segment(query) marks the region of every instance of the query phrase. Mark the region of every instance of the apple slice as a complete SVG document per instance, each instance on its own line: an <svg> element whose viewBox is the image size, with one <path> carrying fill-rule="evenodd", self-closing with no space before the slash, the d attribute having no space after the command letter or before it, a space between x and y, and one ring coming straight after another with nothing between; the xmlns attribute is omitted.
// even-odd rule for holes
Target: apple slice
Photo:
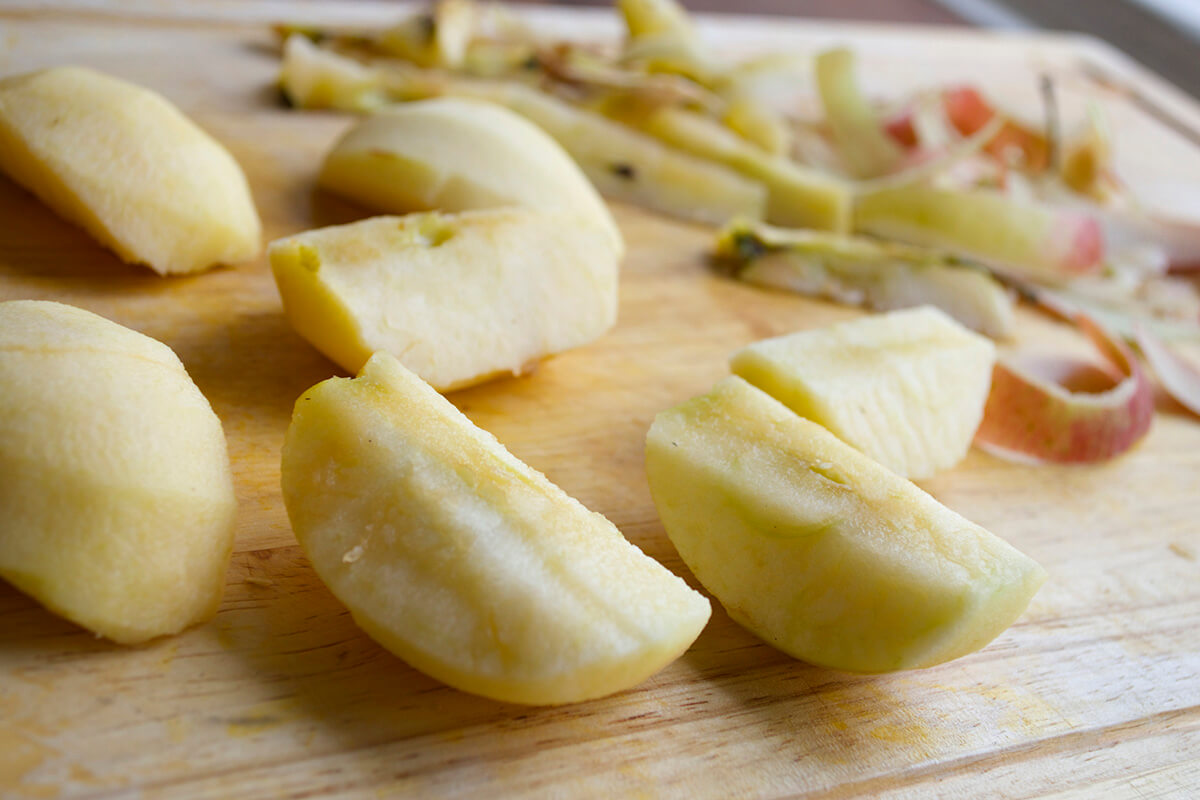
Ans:
<svg viewBox="0 0 1200 800"><path fill-rule="evenodd" d="M954 465L965 456L982 418L996 351L991 341L966 329L932 306L865 317L820 329L799 332L754 343L732 356L732 371L799 414L816 422L903 477L923 478Z"/></svg>
<svg viewBox="0 0 1200 800"><path fill-rule="evenodd" d="M376 350L389 351L442 392L505 375L526 373L541 358L593 341L614 325L617 308L618 255L611 231L576 218L519 208L505 208L449 214L432 213L382 217L311 231L273 242L269 248L272 270L289 320L298 333L346 370L356 372Z"/></svg>
<svg viewBox="0 0 1200 800"><path fill-rule="evenodd" d="M610 231L621 250L621 236L606 205L567 153L545 132L517 114L493 103L459 98L438 98L394 106L367 116L344 135L326 157L319 180L321 186L383 212L398 213L435 209L452 212L513 205L570 215L576 214Z"/></svg>
<svg viewBox="0 0 1200 800"><path fill-rule="evenodd" d="M983 268L934 251L880 240L820 231L781 229L745 220L734 220L719 233L714 256L741 281L884 311L927 305L936 306L965 326L993 337L1006 337L1012 329L1013 295Z"/></svg>
<svg viewBox="0 0 1200 800"><path fill-rule="evenodd" d="M646 467L652 494L668 535L693 573L741 625L790 655L818 665L856 672L878 672L930 666L979 650L1016 620L1046 577L1043 568L1011 546L947 508L916 487L739 378L731 376L709 392L658 415L647 436Z"/></svg>
<svg viewBox="0 0 1200 800"><path fill-rule="evenodd" d="M142 87L81 67L59 67L0 80L0 168L64 218L77 224L126 262L145 264L160 274L192 273L220 263L236 263L254 258L260 251L261 226L245 176L230 153L162 97Z"/></svg>
<svg viewBox="0 0 1200 800"><path fill-rule="evenodd" d="M1086 315L1077 312L1071 317L1117 372L1096 389L1096 379L1104 377L1094 368L1070 364L1061 374L1086 377L1087 387L1076 392L1012 360L1001 360L995 367L990 395L974 442L981 447L1000 456L1021 461L1068 463L1085 463L1109 459L1129 449L1148 432L1154 412L1153 390L1148 378L1127 346Z"/></svg>
<svg viewBox="0 0 1200 800"><path fill-rule="evenodd" d="M118 643L134 644L177 632L214 616L221 601L233 543L236 501L225 439L218 419L169 346L82 309L43 300L0 302L0 476L0 576L64 617Z"/></svg>
<svg viewBox="0 0 1200 800"><path fill-rule="evenodd" d="M331 379L312 388L297 401L282 453L282 492L293 529L319 575L371 637L416 668L456 688L500 700L531 704L562 704L603 696L634 686L676 659L696 639L710 615L709 601L625 539L606 518L589 510L514 456L392 357L382 353L372 356L357 379Z"/></svg>
<svg viewBox="0 0 1200 800"><path fill-rule="evenodd" d="M1093 216L1077 211L1053 209L1033 204L1016 202L998 193L986 190L951 190L916 184L861 192L857 198L854 213L856 229L885 238L942 249L993 264L1020 277L1059 284L1078 276L1096 272L1102 267L1105 247L1100 225Z"/></svg>

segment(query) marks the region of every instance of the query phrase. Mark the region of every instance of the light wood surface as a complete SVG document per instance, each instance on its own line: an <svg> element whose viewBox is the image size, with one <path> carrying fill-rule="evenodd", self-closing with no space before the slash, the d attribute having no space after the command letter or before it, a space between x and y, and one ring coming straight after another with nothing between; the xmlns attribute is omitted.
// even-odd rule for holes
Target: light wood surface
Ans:
<svg viewBox="0 0 1200 800"><path fill-rule="evenodd" d="M102 642L0 583L0 796L16 798L91 796L255 797L366 796L705 797L1195 797L1200 791L1200 422L1163 398L1149 438L1128 455L1097 467L1020 467L974 451L959 467L922 484L941 500L1045 564L1051 578L1020 622L979 653L930 670L874 677L839 674L798 663L756 640L719 610L688 654L638 688L607 699L561 708L518 708L462 694L419 674L366 638L317 578L294 541L280 497L278 459L292 404L304 389L338 370L288 329L264 259L190 278L164 279L116 260L13 184L0 178L0 299L35 298L72 302L160 339L175 349L224 422L240 501L236 547L223 606L214 620L176 637L129 649ZM591 508L608 515L631 541L691 581L657 521L643 474L642 440L654 413L705 389L725 374L728 353L757 338L851 317L852 310L731 283L705 265L710 232L626 208L616 209L630 249L623 267L619 325L599 342L550 360L529 377L505 380L450 396L471 418ZM349 120L336 115L292 113L277 107L267 20L293 18L358 23L390 19L395 6L349 3L79 4L0 6L0 75L68 61L88 64L161 90L225 143L246 168L270 238L355 217L357 211L312 189L319 158ZM1099 73L1137 90L1135 97L1107 96L1126 175L1200 182L1199 113L1187 100L1094 42L1065 38L993 38L966 31L870 28L734 18L704 27L730 53L786 48L800 54L836 41L858 45L871 93L886 95L932 83L973 79L1020 108L1036 108L1035 72L1050 67L1083 88ZM607 15L539 8L536 16L549 30L601 37L616 31ZM1073 346L1070 334L1023 310L1017 344L1030 347Z"/></svg>

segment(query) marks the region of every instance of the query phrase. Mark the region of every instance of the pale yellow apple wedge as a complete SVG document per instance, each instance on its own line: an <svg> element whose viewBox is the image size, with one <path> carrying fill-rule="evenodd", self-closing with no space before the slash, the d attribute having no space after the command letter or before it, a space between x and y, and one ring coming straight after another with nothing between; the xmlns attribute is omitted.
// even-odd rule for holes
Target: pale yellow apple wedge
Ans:
<svg viewBox="0 0 1200 800"><path fill-rule="evenodd" d="M255 258L261 250L261 225L245 177L236 161L223 147L161 96L138 86L82 67L60 67L0 80L0 169L33 193L63 218L75 223L127 262L145 264L160 274L192 273L215 265L236 263Z"/></svg>
<svg viewBox="0 0 1200 800"><path fill-rule="evenodd" d="M731 360L732 371L772 396L802 416L811 419L903 477L922 479L959 462L966 454L983 417L991 386L996 349L990 340L963 327L938 309L927 306L859 318L824 328L806 330L757 342L736 353Z"/></svg>
<svg viewBox="0 0 1200 800"><path fill-rule="evenodd" d="M673 661L696 639L710 615L709 601L626 540L607 519L589 510L514 456L391 356L376 354L357 379L331 379L310 389L297 402L282 457L282 491L293 529L319 575L369 635L412 666L456 688L500 700L531 704L562 704L603 696L634 686Z"/></svg>
<svg viewBox="0 0 1200 800"><path fill-rule="evenodd" d="M579 219L516 207L449 214L434 213L381 217L310 231L271 243L270 261L287 317L297 332L349 372L356 372L374 351L388 351L439 390L447 391L501 376L527 372L542 358L593 341L613 326L617 314L618 248L609 230Z"/></svg>
<svg viewBox="0 0 1200 800"><path fill-rule="evenodd" d="M0 523L0 576L59 614L115 642L134 643L178 632L217 613L231 552L236 501L221 423L168 346L82 309L51 302L13 301L0 304Z"/></svg>
<svg viewBox="0 0 1200 800"><path fill-rule="evenodd" d="M480 100L446 97L395 105L365 117L342 137L326 157L319 178L320 185L380 211L399 214L422 210L461 211L519 205L568 216L574 214L609 230L620 248L622 238L604 201L562 147L536 125L502 106Z"/></svg>
<svg viewBox="0 0 1200 800"><path fill-rule="evenodd" d="M1042 567L1007 543L948 509L927 494L738 377L730 377L708 393L658 415L647 437L646 466L652 495L667 532L686 564L736 621L782 651L814 664L855 672L878 672L931 666L982 648L1018 618L1046 577Z"/></svg>

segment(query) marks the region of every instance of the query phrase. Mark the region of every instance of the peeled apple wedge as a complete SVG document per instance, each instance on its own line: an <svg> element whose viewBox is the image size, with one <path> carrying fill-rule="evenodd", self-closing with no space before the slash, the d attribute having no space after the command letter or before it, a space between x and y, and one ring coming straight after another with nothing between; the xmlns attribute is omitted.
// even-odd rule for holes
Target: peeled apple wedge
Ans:
<svg viewBox="0 0 1200 800"><path fill-rule="evenodd" d="M941 311L928 306L866 317L820 329L803 331L754 343L732 356L731 370L802 416L817 422L851 445L905 478L926 478L957 463L966 455L987 403L996 351L992 341L963 327Z"/></svg>
<svg viewBox="0 0 1200 800"><path fill-rule="evenodd" d="M500 700L530 704L562 704L603 696L634 686L674 660L696 639L710 615L709 601L629 542L606 518L589 510L514 456L390 355L373 355L357 379L330 378L299 398L282 453L282 488L291 524L318 574L372 638L419 670L459 689Z"/></svg>
<svg viewBox="0 0 1200 800"><path fill-rule="evenodd" d="M437 98L393 106L369 115L345 134L326 158L319 179L321 186L389 214L436 209L452 212L514 205L569 215L574 213L607 230L620 242L620 234L608 208L576 164L554 139L518 114L491 102L459 98Z"/></svg>
<svg viewBox="0 0 1200 800"><path fill-rule="evenodd" d="M997 537L938 503L935 499L738 377L727 378L710 392L658 415L647 437L646 468L653 497L669 537L695 576L724 606L733 619L783 652L811 663L840 670L871 673L932 666L982 648L1017 619L1047 576L1039 565Z"/></svg>
<svg viewBox="0 0 1200 800"><path fill-rule="evenodd" d="M288 319L298 333L349 372L356 372L375 351L387 351L442 392L505 375L526 373L540 358L594 341L615 323L617 305L618 249L610 230L579 219L518 208L505 208L449 214L435 212L398 217L386 216L305 232L270 244L270 262Z"/></svg>
<svg viewBox="0 0 1200 800"><path fill-rule="evenodd" d="M116 642L130 644L178 632L217 613L231 552L236 502L221 424L173 352L164 344L86 311L53 302L13 301L0 304L0 475L0 576L56 613Z"/></svg>
<svg viewBox="0 0 1200 800"><path fill-rule="evenodd" d="M236 263L254 258L260 251L261 226L245 176L230 153L157 93L83 67L59 67L0 80L0 169L39 198L63 218L77 224L126 262L145 264L160 274L192 273L220 263Z"/></svg>

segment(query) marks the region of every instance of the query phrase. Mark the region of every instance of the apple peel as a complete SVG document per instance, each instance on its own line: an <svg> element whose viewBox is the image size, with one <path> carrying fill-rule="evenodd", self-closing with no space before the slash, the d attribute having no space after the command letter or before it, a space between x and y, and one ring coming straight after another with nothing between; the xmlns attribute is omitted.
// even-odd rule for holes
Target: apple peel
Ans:
<svg viewBox="0 0 1200 800"><path fill-rule="evenodd" d="M845 48L838 48L818 54L815 64L817 87L830 129L834 146L849 172L857 178L870 178L893 172L904 156L900 146L888 136L857 82L855 58L853 52Z"/></svg>
<svg viewBox="0 0 1200 800"><path fill-rule="evenodd" d="M1173 350L1158 337L1151 333L1145 325L1137 324L1134 329L1135 337L1138 346L1158 378L1164 390L1174 399L1194 414L1200 415L1200 369Z"/></svg>
<svg viewBox="0 0 1200 800"><path fill-rule="evenodd" d="M979 90L971 86L959 86L945 89L940 93L939 104L947 122L961 136L974 136L989 126L996 126L988 135L982 149L994 159L1006 163L1013 152L1019 153L1023 164L1032 173L1044 172L1049 165L1049 144L1044 136L1032 129L998 112L983 96ZM885 134L908 151L922 146L916 109L908 107L884 123Z"/></svg>
<svg viewBox="0 0 1200 800"><path fill-rule="evenodd" d="M1007 275L1057 285L1102 270L1106 244L1103 231L1094 216L1074 210L1016 201L1000 193L987 190L951 190L922 185L907 185L870 188L857 194L854 213L856 231L927 247L934 247L996 266Z"/></svg>
<svg viewBox="0 0 1200 800"><path fill-rule="evenodd" d="M974 442L983 449L1010 460L1080 464L1107 460L1129 449L1149 431L1154 409L1153 388L1147 376L1129 348L1086 314L1076 313L1069 317L1091 341L1116 373L1112 375L1112 385L1101 391L1074 391L1013 362L999 361L993 371L992 388ZM1078 371L1095 377L1095 368Z"/></svg>

